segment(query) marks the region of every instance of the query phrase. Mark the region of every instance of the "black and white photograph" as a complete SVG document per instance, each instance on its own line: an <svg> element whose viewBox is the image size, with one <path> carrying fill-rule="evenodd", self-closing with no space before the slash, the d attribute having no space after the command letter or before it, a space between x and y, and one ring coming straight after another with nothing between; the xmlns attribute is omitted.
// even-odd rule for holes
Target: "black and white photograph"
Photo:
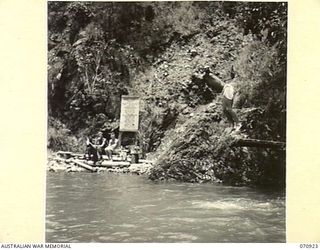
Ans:
<svg viewBox="0 0 320 250"><path fill-rule="evenodd" d="M287 64L288 2L204 1L147 1L127 2L47 1L47 151L45 209L45 241L49 243L282 243L286 242Z"/></svg>

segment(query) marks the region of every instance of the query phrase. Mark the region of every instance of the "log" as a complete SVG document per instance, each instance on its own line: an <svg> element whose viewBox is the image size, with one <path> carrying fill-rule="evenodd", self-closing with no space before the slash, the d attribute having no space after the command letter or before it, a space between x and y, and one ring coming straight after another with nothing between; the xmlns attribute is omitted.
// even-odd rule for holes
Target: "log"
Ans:
<svg viewBox="0 0 320 250"><path fill-rule="evenodd" d="M284 150L286 146L286 144L285 142L275 141L262 140L254 139L237 139L232 145L232 146L237 147L251 147L270 148L274 148Z"/></svg>
<svg viewBox="0 0 320 250"><path fill-rule="evenodd" d="M58 161L63 162L69 163L67 161L67 159L59 157L49 157L49 160L57 161L60 162Z"/></svg>
<svg viewBox="0 0 320 250"><path fill-rule="evenodd" d="M89 165L85 163L78 160L72 159L72 162L83 168L84 168L93 172L97 169L96 168Z"/></svg>
<svg viewBox="0 0 320 250"><path fill-rule="evenodd" d="M216 76L211 74L206 73L203 77L203 79L208 86L209 87L213 90L219 93L222 92L224 84L224 82Z"/></svg>
<svg viewBox="0 0 320 250"><path fill-rule="evenodd" d="M119 168L128 167L130 166L130 163L126 161L104 161L99 165L102 167L112 168L119 167Z"/></svg>

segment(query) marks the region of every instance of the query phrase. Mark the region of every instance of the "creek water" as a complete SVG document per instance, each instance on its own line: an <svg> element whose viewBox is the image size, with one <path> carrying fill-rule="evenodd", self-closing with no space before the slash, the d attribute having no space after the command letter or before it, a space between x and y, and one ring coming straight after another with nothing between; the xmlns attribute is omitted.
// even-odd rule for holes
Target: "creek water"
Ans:
<svg viewBox="0 0 320 250"><path fill-rule="evenodd" d="M174 182L166 183L155 183L143 176L109 173L47 173L46 223L46 242L103 242L204 242L285 242L285 192L265 191L244 187L233 187L216 184L198 184Z"/></svg>

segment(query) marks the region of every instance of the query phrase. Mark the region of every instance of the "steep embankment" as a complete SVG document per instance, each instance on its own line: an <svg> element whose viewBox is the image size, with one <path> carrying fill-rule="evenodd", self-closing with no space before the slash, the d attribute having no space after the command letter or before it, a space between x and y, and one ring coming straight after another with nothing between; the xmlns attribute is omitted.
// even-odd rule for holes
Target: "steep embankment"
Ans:
<svg viewBox="0 0 320 250"><path fill-rule="evenodd" d="M166 130L175 126L176 119L179 113L188 114L193 113L196 108L201 105L210 103L218 94L208 87L206 83L200 79L204 68L208 67L222 79L229 79L231 70L236 64L237 57L250 41L252 42L252 36L243 36L233 21L229 21L219 22L219 17L216 17L206 24L203 32L198 32L190 36L181 38L172 42L170 46L159 56L157 60L144 71L136 74L132 80L133 89L132 93L141 97L141 130L144 137L142 139L145 143L148 151L155 151L160 144Z"/></svg>
<svg viewBox="0 0 320 250"><path fill-rule="evenodd" d="M84 143L83 138L100 130L106 133L119 128L120 101L123 94L137 94L141 100L139 142L144 151L157 160L156 167L149 177L153 179L176 179L184 181L219 181L230 184L284 185L285 156L283 151L251 148L232 148L225 118L221 114L217 93L210 89L202 78L204 68L208 67L224 81L228 81L232 67L237 75L237 93L235 104L239 116L243 122L243 136L260 139L285 141L286 131L286 5L282 3L263 4L259 3L191 2L110 3L50 2L48 20L49 27L48 86L49 125L48 147L53 150L63 149L82 152Z"/></svg>
<svg viewBox="0 0 320 250"><path fill-rule="evenodd" d="M157 158L157 163L150 176L151 179L175 179L183 181L193 182L216 181L228 184L237 185L265 185L277 187L281 187L284 183L285 179L285 151L280 151L269 149L260 148L234 147L231 146L234 139L240 136L253 138L257 136L256 131L264 129L265 125L261 121L265 119L265 113L260 109L241 109L236 111L243 123L242 132L241 134L230 133L230 127L226 123L219 104L214 102L214 103L200 107L190 116L179 115L177 119L177 124L174 129L167 131L159 151L160 153Z"/></svg>
<svg viewBox="0 0 320 250"><path fill-rule="evenodd" d="M134 92L142 97L142 141L148 151L155 151L152 157L156 159L156 167L150 175L150 179L174 179L193 182L216 181L236 185L264 185L282 187L285 182L285 151L262 148L230 147L231 141L235 138L230 133L226 119L222 114L218 99L218 94L208 88L202 79L202 69L207 66L222 79L229 79L229 75L233 66L238 74L238 93L235 103L239 117L243 124L241 136L255 139L276 140L285 140L285 111L279 108L279 98L285 101L283 92L273 99L267 92L276 92L280 85L277 81L273 86L267 82L272 79L253 76L255 70L257 75L266 75L270 69L263 67L277 61L271 56L274 52L271 48L270 55L265 56L267 46L262 43L255 41L251 35L244 36L236 27L234 21L216 23L212 22L212 26L207 26L205 31L188 38L182 39L171 44L155 63L144 72L137 74L133 81L135 87ZM255 105L258 97L261 105ZM250 59L254 54L256 62Z"/></svg>

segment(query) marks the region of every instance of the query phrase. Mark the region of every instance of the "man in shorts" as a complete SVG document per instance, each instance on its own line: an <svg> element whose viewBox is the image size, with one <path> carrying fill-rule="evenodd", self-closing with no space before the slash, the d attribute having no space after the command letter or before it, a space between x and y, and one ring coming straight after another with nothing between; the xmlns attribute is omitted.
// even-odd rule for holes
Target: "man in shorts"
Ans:
<svg viewBox="0 0 320 250"><path fill-rule="evenodd" d="M234 97L235 95L234 87L235 83L234 79L235 77L235 73L233 68L232 66L231 73L231 79L232 79L230 83L226 83L220 79L220 78L213 74L211 74L210 67L207 66L204 68L205 72L204 79L206 83L210 88L222 93L222 102L223 112L232 126L236 131L240 130L241 126L241 123L240 123L236 114L232 109Z"/></svg>
<svg viewBox="0 0 320 250"><path fill-rule="evenodd" d="M230 123L231 123L233 127L236 131L240 130L241 126L241 123L240 123L236 114L232 109L234 97L235 95L234 86L235 82L233 81L229 83L227 83L225 84L222 91L222 102L223 112L227 118Z"/></svg>
<svg viewBox="0 0 320 250"><path fill-rule="evenodd" d="M111 138L110 139L108 143L108 145L105 149L106 155L108 156L109 160L112 160L112 154L114 150L118 147L118 139L115 138L115 134L113 131L110 135Z"/></svg>

